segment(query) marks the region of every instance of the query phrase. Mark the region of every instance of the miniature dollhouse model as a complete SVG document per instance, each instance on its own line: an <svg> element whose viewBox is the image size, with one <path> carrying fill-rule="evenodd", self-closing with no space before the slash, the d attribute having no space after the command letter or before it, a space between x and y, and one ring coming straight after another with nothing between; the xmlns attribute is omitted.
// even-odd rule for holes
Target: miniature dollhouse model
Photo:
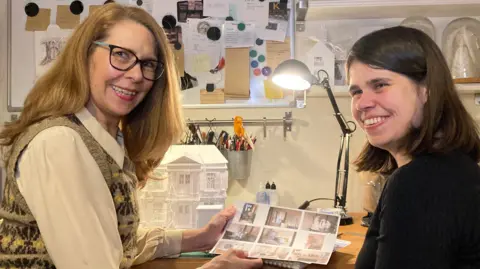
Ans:
<svg viewBox="0 0 480 269"><path fill-rule="evenodd" d="M210 209L216 204L220 210L224 206L228 184L227 160L214 145L173 145L169 149L161 163L154 171L159 180L151 179L139 193L139 202L141 225L145 227L159 226L169 228L185 229L197 227L198 214L204 209Z"/></svg>

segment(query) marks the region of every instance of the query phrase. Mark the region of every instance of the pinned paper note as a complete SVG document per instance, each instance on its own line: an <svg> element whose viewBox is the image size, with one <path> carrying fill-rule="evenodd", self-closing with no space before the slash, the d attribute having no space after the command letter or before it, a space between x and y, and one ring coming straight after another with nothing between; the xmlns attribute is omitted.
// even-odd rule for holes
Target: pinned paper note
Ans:
<svg viewBox="0 0 480 269"><path fill-rule="evenodd" d="M184 46L179 43L175 43L177 44L172 44L171 46L174 56L177 69L178 72L180 76L184 76L184 72L185 68L184 66L185 62L184 51Z"/></svg>
<svg viewBox="0 0 480 269"><path fill-rule="evenodd" d="M70 34L71 34L71 30L65 30L61 29L56 25L50 25L46 31L36 31L34 36L35 48L36 75L38 77L44 74L50 67L64 47Z"/></svg>
<svg viewBox="0 0 480 269"><path fill-rule="evenodd" d="M224 25L224 36L225 34L224 44L226 48L243 47L250 47L254 46L256 38L255 32L255 28L254 24L250 23L242 23L230 21L226 21Z"/></svg>
<svg viewBox="0 0 480 269"><path fill-rule="evenodd" d="M280 41L285 41L286 33L288 29L288 23L289 15L286 3L269 3L269 9L268 22L265 27L261 26L257 26L257 36L263 39L267 40Z"/></svg>
<svg viewBox="0 0 480 269"><path fill-rule="evenodd" d="M283 42L271 41L267 41L266 48L266 59L268 66L274 70L280 63L286 60L290 59L291 56L289 39L288 38Z"/></svg>
<svg viewBox="0 0 480 269"><path fill-rule="evenodd" d="M195 55L193 61L193 68L194 72L207 72L211 69L211 59L209 55L207 54L198 54L200 55Z"/></svg>
<svg viewBox="0 0 480 269"><path fill-rule="evenodd" d="M228 98L250 98L250 80L249 73L250 75L249 56L249 48L227 48L225 54L225 59L226 63L225 70L225 96Z"/></svg>
<svg viewBox="0 0 480 269"><path fill-rule="evenodd" d="M25 28L26 31L46 31L50 23L51 9L47 9L41 8L36 15L32 17L28 16L27 17Z"/></svg>
<svg viewBox="0 0 480 269"><path fill-rule="evenodd" d="M153 14L154 4L154 0L143 0L139 1L137 0L130 0L130 5L132 5L143 9L146 10L149 14Z"/></svg>
<svg viewBox="0 0 480 269"><path fill-rule="evenodd" d="M203 3L203 15L205 16L218 17L225 17L229 16L229 7L230 9L229 1L225 0L204 0Z"/></svg>
<svg viewBox="0 0 480 269"><path fill-rule="evenodd" d="M237 10L239 17L237 20L241 20L241 21L254 23L255 25L262 26L266 26L268 22L269 6L269 1L247 0L239 0L243 3L238 7L241 7L241 10Z"/></svg>
<svg viewBox="0 0 480 269"><path fill-rule="evenodd" d="M282 88L274 83L273 82L271 78L268 79L264 81L265 97L268 99L283 99L284 95L283 92L284 94L283 88Z"/></svg>
<svg viewBox="0 0 480 269"><path fill-rule="evenodd" d="M56 19L56 24L62 29L72 29L76 27L80 22L80 15L76 15L71 12L70 7L69 5L59 5L57 6Z"/></svg>

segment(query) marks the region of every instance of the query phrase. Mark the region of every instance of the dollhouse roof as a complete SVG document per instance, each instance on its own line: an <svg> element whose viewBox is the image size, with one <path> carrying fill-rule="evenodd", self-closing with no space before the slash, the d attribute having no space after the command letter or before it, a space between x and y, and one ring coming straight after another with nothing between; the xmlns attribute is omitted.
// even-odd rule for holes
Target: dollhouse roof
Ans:
<svg viewBox="0 0 480 269"><path fill-rule="evenodd" d="M218 149L213 145L172 145L166 153L160 165L165 165L173 163L180 164L180 163L185 164L195 164L195 163L208 165L217 164L225 164L228 162Z"/></svg>

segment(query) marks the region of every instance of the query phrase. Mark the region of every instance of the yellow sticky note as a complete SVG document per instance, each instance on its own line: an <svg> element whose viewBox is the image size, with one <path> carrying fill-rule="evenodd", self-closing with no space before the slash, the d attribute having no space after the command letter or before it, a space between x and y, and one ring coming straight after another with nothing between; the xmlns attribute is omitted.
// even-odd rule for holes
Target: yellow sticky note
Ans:
<svg viewBox="0 0 480 269"><path fill-rule="evenodd" d="M195 55L193 59L193 68L194 72L208 72L211 68L211 59L209 55L207 54L198 54L200 55Z"/></svg>
<svg viewBox="0 0 480 269"><path fill-rule="evenodd" d="M278 86L269 78L270 79L264 80L265 97L268 99L283 99L284 95L284 92L282 88Z"/></svg>

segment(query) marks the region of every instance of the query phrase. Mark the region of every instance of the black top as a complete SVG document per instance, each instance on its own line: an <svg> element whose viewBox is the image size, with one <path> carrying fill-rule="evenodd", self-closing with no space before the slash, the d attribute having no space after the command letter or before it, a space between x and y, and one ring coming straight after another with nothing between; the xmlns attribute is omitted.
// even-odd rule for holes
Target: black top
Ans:
<svg viewBox="0 0 480 269"><path fill-rule="evenodd" d="M406 165L399 168L390 176L384 189L366 235L365 241L357 259L355 269L440 269L455 268L461 269L480 268L480 170L478 165L464 153L455 152L447 155L426 155L418 157Z"/></svg>

